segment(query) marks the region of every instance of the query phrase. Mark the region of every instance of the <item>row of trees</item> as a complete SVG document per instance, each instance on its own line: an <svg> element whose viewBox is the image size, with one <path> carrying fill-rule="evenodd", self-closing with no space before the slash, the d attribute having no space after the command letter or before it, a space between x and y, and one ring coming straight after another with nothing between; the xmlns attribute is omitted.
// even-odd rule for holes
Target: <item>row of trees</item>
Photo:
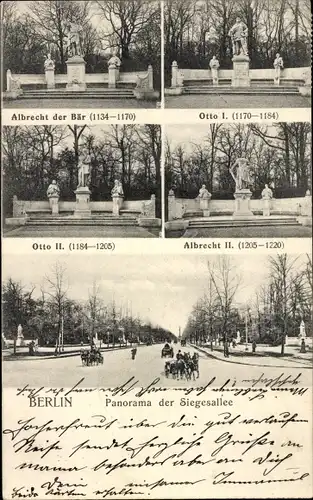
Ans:
<svg viewBox="0 0 313 500"><path fill-rule="evenodd" d="M248 45L252 68L272 68L276 52L280 53L284 59L286 67L296 67L309 66L311 61L311 8L309 0L238 0L234 3L227 0L166 0L164 11L165 51L165 66L168 78L172 62L176 60L181 68L207 68L212 55L217 55L222 68L230 68L232 64L231 42L228 36L229 29L233 26L237 16L248 26Z"/></svg>
<svg viewBox="0 0 313 500"><path fill-rule="evenodd" d="M159 125L146 125L142 126L128 125L111 125L96 133L92 127L82 126L60 126L4 127L2 140L3 152L3 167L5 188L4 193L4 213L10 214L13 194L22 199L46 199L46 190L52 180L56 178L61 190L61 199L65 200L74 199L74 192L77 186L78 162L81 155L89 154L91 158L91 175L90 190L94 201L111 199L110 193L116 178L122 182L126 199L149 199L152 193L156 195L158 217L162 211L160 205L161 193L161 129Z"/></svg>
<svg viewBox="0 0 313 500"><path fill-rule="evenodd" d="M166 185L168 189L174 189L177 196L192 198L196 197L201 184L205 184L215 198L231 198L234 191L234 182L229 172L230 167L234 164L237 158L243 156L249 159L250 165L250 173L253 183L251 188L254 197L259 198L265 183L270 185L274 190L274 196L279 197L303 196L311 184L311 157L310 153L311 133L310 124L298 122L291 123L277 123L270 127L256 124L247 125L239 124L226 125L222 124L211 124L200 142L186 146L182 144L172 147L169 134L165 152L166 178Z"/></svg>
<svg viewBox="0 0 313 500"><path fill-rule="evenodd" d="M113 298L109 304L103 300L100 288L95 281L90 288L85 299L79 301L70 298L70 288L65 266L58 262L53 267L48 275L44 276L42 284L37 290L35 286L30 288L10 278L3 285L3 319L2 323L4 335L8 339L16 339L18 325L22 324L24 336L28 339L39 339L39 345L54 345L59 341L61 332L63 332L64 343L69 344L90 342L96 337L104 343L139 342L162 342L169 341L174 337L170 332L159 326L133 315L131 305L125 306L118 305Z"/></svg>
<svg viewBox="0 0 313 500"><path fill-rule="evenodd" d="M56 72L65 73L67 56L67 36L70 23L74 23L82 27L81 45L88 73L107 71L107 61L113 51L117 51L122 61L121 71L138 70L146 70L151 63L155 71L156 83L159 87L160 67L160 2L150 2L146 0L103 0L91 1L57 0L21 2L6 0L3 4L2 18L3 28L3 42L4 74L7 69L17 73L42 73L45 58L49 52L56 64Z"/></svg>
<svg viewBox="0 0 313 500"><path fill-rule="evenodd" d="M249 340L253 339L257 342L266 342L276 345L281 344L283 354L286 335L297 336L302 319L304 320L307 334L312 335L312 301L313 295L312 272L312 261L311 256L307 255L304 261L297 257L281 254L276 257L269 257L267 261L267 271L266 278L246 304L238 304L238 294L244 285L240 271L231 257L222 256L213 262L208 261L208 285L206 290L194 306L182 336L191 339L195 342L204 343L218 339L229 340L236 336L236 331L240 331L242 337L245 338L245 328L248 328Z"/></svg>

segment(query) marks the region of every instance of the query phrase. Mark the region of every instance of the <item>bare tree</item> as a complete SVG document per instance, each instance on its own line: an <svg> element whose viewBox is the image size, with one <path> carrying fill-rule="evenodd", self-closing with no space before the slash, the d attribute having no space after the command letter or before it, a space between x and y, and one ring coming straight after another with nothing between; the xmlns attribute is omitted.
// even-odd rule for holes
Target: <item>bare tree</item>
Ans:
<svg viewBox="0 0 313 500"><path fill-rule="evenodd" d="M45 276L45 281L47 288L46 292L50 299L51 307L55 311L57 319L57 339L59 339L61 331L64 312L64 307L67 299L67 295L69 287L68 282L66 275L66 270L65 266L61 263L57 261L52 267L51 274Z"/></svg>
<svg viewBox="0 0 313 500"><path fill-rule="evenodd" d="M236 266L230 257L224 256L219 256L216 261L208 262L209 279L211 280L214 292L216 295L216 304L220 312L222 320L222 328L226 341L230 324L229 323L231 317L231 313L234 305L234 300L242 281L242 278Z"/></svg>

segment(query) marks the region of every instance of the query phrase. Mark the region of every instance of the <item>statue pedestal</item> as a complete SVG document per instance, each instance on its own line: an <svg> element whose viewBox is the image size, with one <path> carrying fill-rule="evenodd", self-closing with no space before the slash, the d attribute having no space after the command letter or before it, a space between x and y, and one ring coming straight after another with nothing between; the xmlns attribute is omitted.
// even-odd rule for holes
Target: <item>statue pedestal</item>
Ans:
<svg viewBox="0 0 313 500"><path fill-rule="evenodd" d="M218 70L213 68L212 70L211 68L212 80L213 86L218 86Z"/></svg>
<svg viewBox="0 0 313 500"><path fill-rule="evenodd" d="M117 194L112 196L113 206L112 212L113 216L119 216L120 210L122 208L124 197Z"/></svg>
<svg viewBox="0 0 313 500"><path fill-rule="evenodd" d="M271 204L271 200L269 199L263 199L263 216L268 217L270 216Z"/></svg>
<svg viewBox="0 0 313 500"><path fill-rule="evenodd" d="M233 219L242 219L254 217L253 213L250 209L250 201L252 194L252 192L248 189L243 189L234 193L235 203L235 210L233 214Z"/></svg>
<svg viewBox="0 0 313 500"><path fill-rule="evenodd" d="M119 68L118 68L114 66L110 67L109 65L108 72L108 88L116 88L117 81L119 80Z"/></svg>
<svg viewBox="0 0 313 500"><path fill-rule="evenodd" d="M89 189L86 185L85 187L78 187L75 192L76 198L76 204L74 214L75 217L80 218L90 218L91 216L90 201L90 194L91 194Z"/></svg>
<svg viewBox="0 0 313 500"><path fill-rule="evenodd" d="M67 90L86 90L85 73L85 66L86 64L84 60L81 56L74 56L66 61L67 67L67 87L66 85Z"/></svg>
<svg viewBox="0 0 313 500"><path fill-rule="evenodd" d="M25 341L23 335L21 336L17 336L16 345L16 346L20 347L25 345Z"/></svg>
<svg viewBox="0 0 313 500"><path fill-rule="evenodd" d="M55 87L55 72L54 68L49 68L45 70L45 77L47 88L48 89L54 89Z"/></svg>
<svg viewBox="0 0 313 500"><path fill-rule="evenodd" d="M200 210L202 210L204 218L205 217L209 217L210 215L209 204L210 198L200 198Z"/></svg>
<svg viewBox="0 0 313 500"><path fill-rule="evenodd" d="M50 196L49 199L49 203L52 215L58 214L59 212L59 197L57 196Z"/></svg>
<svg viewBox="0 0 313 500"><path fill-rule="evenodd" d="M250 60L248 56L242 55L235 55L232 60L233 64L232 81L232 87L250 87L249 64Z"/></svg>

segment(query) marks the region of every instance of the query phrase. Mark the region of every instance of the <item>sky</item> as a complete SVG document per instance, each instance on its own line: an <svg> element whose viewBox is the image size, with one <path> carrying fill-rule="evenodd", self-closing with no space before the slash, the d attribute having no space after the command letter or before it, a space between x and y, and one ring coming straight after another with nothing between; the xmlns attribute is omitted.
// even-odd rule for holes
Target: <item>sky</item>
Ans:
<svg viewBox="0 0 313 500"><path fill-rule="evenodd" d="M57 261L65 265L69 285L68 294L71 299L88 300L88 292L92 290L93 281L95 280L105 302L110 304L114 298L117 307L132 308L133 316L138 316L145 320L149 320L155 325L162 326L178 336L180 326L182 332L186 325L188 317L197 299L201 297L207 286L208 280L207 261L216 262L217 256L210 257L171 255L164 256L138 255L125 256L111 255L105 256L101 255L67 256L57 259L55 255L46 255L38 260L38 254L30 255L9 255L3 254L3 282L9 277L24 284L26 289L36 286L38 294L45 275L51 276L51 270ZM266 257L258 254L256 267L256 255L233 256L233 262L238 270L242 275L242 286L236 298L236 303L241 304L250 301L255 291L266 278L267 274Z"/></svg>
<svg viewBox="0 0 313 500"><path fill-rule="evenodd" d="M171 125L165 126L165 134L172 148L175 148L179 144L183 146L185 150L191 148L193 144L202 144L206 138L209 128L208 124L194 124L190 125L186 125L182 127L182 125ZM268 126L268 132L275 137L276 133L276 129L272 126Z"/></svg>

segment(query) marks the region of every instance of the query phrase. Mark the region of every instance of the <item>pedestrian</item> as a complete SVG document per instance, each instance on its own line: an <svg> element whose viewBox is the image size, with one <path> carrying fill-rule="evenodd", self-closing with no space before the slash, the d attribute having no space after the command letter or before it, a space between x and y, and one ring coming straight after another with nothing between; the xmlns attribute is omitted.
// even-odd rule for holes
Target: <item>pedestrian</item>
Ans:
<svg viewBox="0 0 313 500"><path fill-rule="evenodd" d="M254 339L252 342L252 352L255 353L256 351L256 342Z"/></svg>
<svg viewBox="0 0 313 500"><path fill-rule="evenodd" d="M224 342L224 357L229 357L229 349L228 342L226 339Z"/></svg>

